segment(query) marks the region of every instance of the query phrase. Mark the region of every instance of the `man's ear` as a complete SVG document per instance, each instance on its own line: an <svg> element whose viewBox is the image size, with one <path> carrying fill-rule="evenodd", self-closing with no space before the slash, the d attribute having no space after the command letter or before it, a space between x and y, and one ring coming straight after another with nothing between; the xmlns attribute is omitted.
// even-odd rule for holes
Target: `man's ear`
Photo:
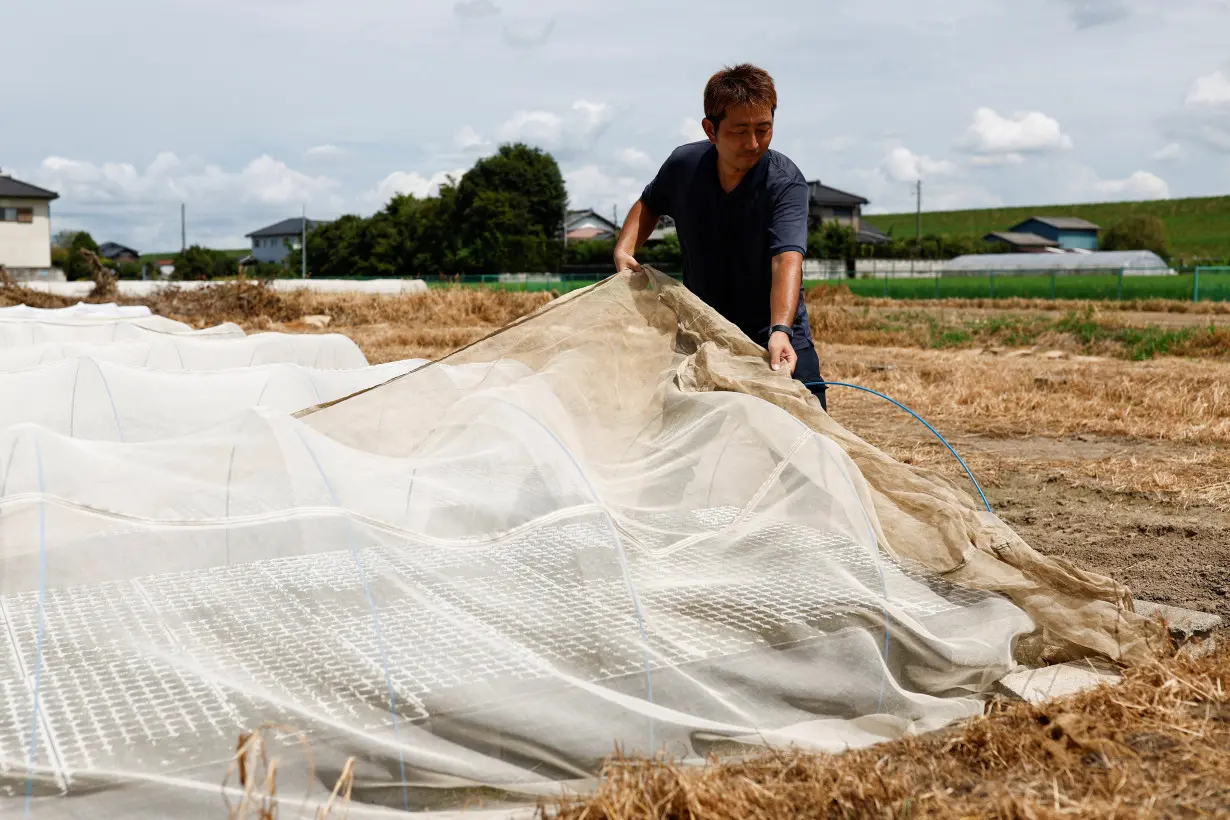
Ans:
<svg viewBox="0 0 1230 820"><path fill-rule="evenodd" d="M702 126L709 140L712 144L716 144L717 134L717 126L707 117L702 120Z"/></svg>

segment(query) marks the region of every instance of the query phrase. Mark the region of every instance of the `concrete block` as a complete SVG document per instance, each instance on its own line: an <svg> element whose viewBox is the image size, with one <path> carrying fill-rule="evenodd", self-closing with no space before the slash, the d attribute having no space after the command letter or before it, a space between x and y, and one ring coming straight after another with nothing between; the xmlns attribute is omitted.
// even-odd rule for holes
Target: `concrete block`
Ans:
<svg viewBox="0 0 1230 820"><path fill-rule="evenodd" d="M1176 640L1183 641L1193 637L1206 637L1223 624L1221 616L1135 599L1134 606L1137 613L1150 618L1160 618L1167 623L1171 634Z"/></svg>
<svg viewBox="0 0 1230 820"><path fill-rule="evenodd" d="M998 682L998 686L1003 693L1011 697L1037 704L1084 691L1105 683L1116 684L1122 680L1122 676L1113 668L1088 660L1035 668L1026 668L1010 673Z"/></svg>

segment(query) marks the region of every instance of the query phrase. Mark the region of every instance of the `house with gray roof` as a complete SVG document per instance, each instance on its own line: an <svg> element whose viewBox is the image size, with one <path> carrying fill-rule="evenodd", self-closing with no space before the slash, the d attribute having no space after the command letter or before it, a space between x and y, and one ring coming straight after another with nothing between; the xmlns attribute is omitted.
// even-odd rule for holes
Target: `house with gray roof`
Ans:
<svg viewBox="0 0 1230 820"><path fill-rule="evenodd" d="M1032 234L1054 242L1056 246L1064 250L1084 250L1093 251L1098 249L1099 226L1084 219L1073 217L1034 216L1008 229L1008 233L1017 234Z"/></svg>
<svg viewBox="0 0 1230 820"><path fill-rule="evenodd" d="M860 243L878 244L890 241L889 237L878 229L862 220L861 209L870 202L864 197L829 186L817 181L808 181L809 202L808 233L819 229L825 223L835 222L845 225L854 231Z"/></svg>
<svg viewBox="0 0 1230 820"><path fill-rule="evenodd" d="M17 180L0 172L0 265L17 279L46 279L51 277L51 241L50 202L58 198L57 193Z"/></svg>
<svg viewBox="0 0 1230 820"><path fill-rule="evenodd" d="M999 231L986 234L983 238L989 244L1005 246L1013 252L1043 252L1059 247L1059 243L1055 240L1034 233L1007 231Z"/></svg>
<svg viewBox="0 0 1230 820"><path fill-rule="evenodd" d="M129 247L113 242L104 242L99 245L99 256L103 258L116 262L134 262L138 261L140 255L138 251Z"/></svg>
<svg viewBox="0 0 1230 820"><path fill-rule="evenodd" d="M301 216L281 221L245 235L252 241L252 253L240 261L245 262L253 261L275 263L282 263L291 251L299 249L304 235L305 221ZM306 224L306 231L310 232L321 225L328 224L327 221L307 219Z"/></svg>

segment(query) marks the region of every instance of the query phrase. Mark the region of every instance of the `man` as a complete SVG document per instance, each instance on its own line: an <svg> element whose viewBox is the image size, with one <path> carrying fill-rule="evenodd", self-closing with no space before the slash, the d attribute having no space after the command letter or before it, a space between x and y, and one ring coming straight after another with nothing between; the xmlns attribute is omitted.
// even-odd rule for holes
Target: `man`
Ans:
<svg viewBox="0 0 1230 820"><path fill-rule="evenodd" d="M683 145L672 153L629 213L615 247L614 260L617 269L641 270L634 253L655 228L661 215L673 217L682 248L685 286L768 351L771 369L782 369L806 383L827 410L825 393L802 295L802 260L806 249L809 193L807 183L798 168L785 156L769 149L778 97L770 74L753 65L742 64L719 71L710 78L704 92L704 130L709 140Z"/></svg>

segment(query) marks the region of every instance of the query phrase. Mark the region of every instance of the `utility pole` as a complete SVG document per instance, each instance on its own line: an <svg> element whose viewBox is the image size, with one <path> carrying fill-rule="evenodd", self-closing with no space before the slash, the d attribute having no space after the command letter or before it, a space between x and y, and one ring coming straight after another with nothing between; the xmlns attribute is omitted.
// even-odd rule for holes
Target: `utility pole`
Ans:
<svg viewBox="0 0 1230 820"><path fill-rule="evenodd" d="M563 222L562 226L563 240L563 244L566 250L568 243L568 220L567 213L568 215L567 203L565 203L563 210Z"/></svg>
<svg viewBox="0 0 1230 820"><path fill-rule="evenodd" d="M302 207L302 221L301 228L302 232L301 239L301 278L306 280L306 235L307 231L306 204L304 203Z"/></svg>
<svg viewBox="0 0 1230 820"><path fill-rule="evenodd" d="M181 203L181 254L186 248L186 203Z"/></svg>
<svg viewBox="0 0 1230 820"><path fill-rule="evenodd" d="M919 248L921 247L921 206L922 182L920 178L916 184L916 243Z"/></svg>

